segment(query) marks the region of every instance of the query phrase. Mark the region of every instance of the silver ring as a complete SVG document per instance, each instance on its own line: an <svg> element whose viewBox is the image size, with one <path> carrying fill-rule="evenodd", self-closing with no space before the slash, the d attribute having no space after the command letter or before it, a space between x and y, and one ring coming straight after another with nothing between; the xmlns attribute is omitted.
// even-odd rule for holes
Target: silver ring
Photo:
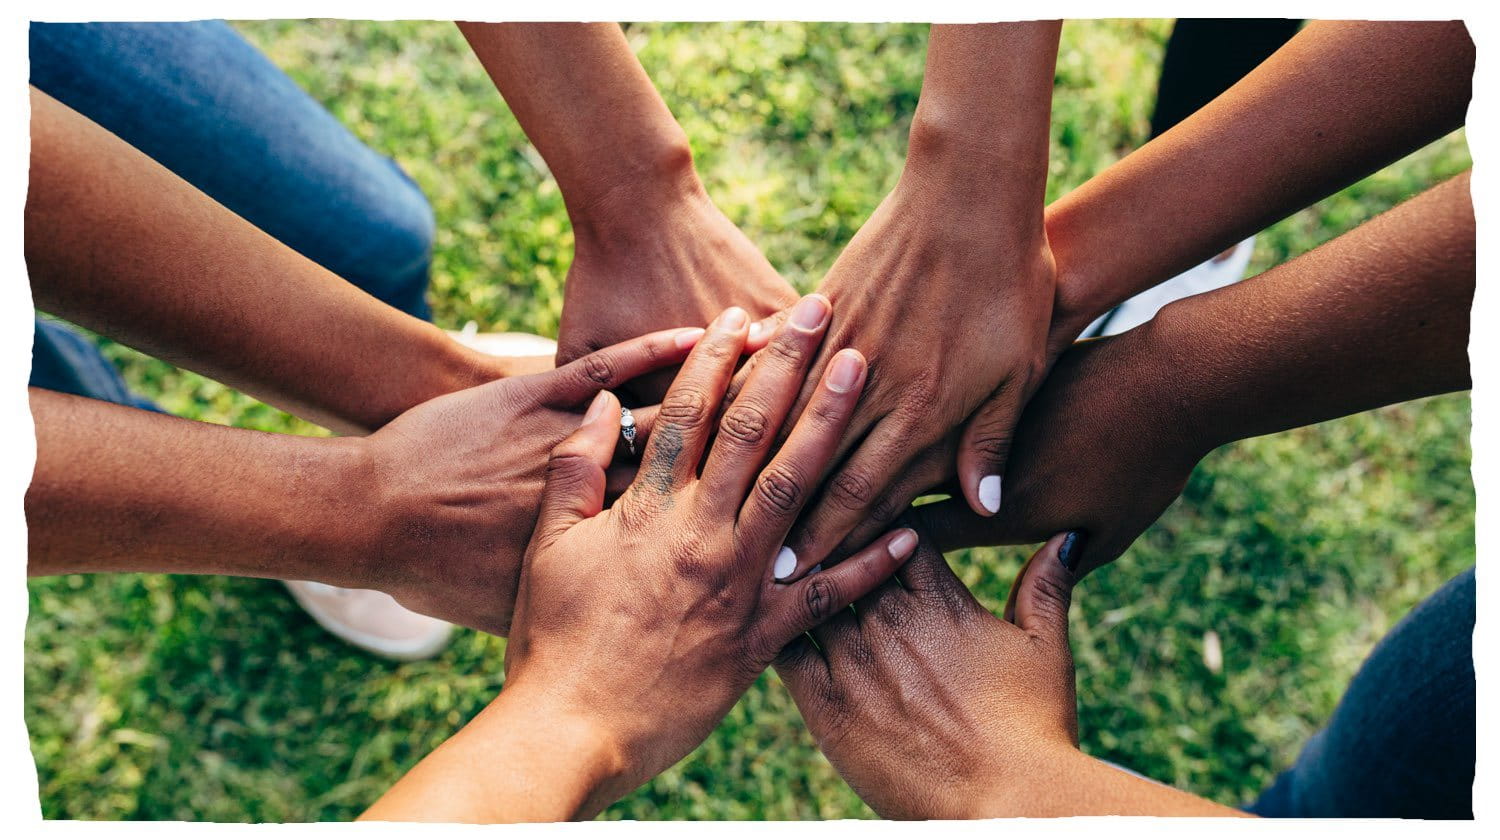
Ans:
<svg viewBox="0 0 1500 840"><path fill-rule="evenodd" d="M620 420L621 434L629 452L633 456L636 454L634 444L637 434L637 430L635 424L635 420L629 409L622 406Z"/></svg>

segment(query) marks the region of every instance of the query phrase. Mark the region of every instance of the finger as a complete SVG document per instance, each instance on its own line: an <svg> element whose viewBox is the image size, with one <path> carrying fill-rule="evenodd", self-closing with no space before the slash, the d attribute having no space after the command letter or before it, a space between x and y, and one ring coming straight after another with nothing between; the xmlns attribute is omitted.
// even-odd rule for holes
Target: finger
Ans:
<svg viewBox="0 0 1500 840"><path fill-rule="evenodd" d="M866 367L863 355L850 348L837 354L819 381L816 396L795 426L786 443L760 475L739 513L738 530L751 556L770 556L782 542L826 466L855 409L865 377ZM795 563L794 554L788 561L784 552L776 555L778 564Z"/></svg>
<svg viewBox="0 0 1500 840"><path fill-rule="evenodd" d="M705 497L716 501L725 516L733 516L743 503L750 484L765 462L773 441L802 385L809 365L825 333L831 309L827 298L816 294L805 297L798 303L778 333L758 356L760 360L744 389L722 417L717 436L702 473Z"/></svg>
<svg viewBox="0 0 1500 840"><path fill-rule="evenodd" d="M767 346L787 319L793 307L787 307L751 324L748 331L745 349L745 353L755 353Z"/></svg>
<svg viewBox="0 0 1500 840"><path fill-rule="evenodd" d="M857 523L854 528L821 563L831 565L850 555L888 529L899 519L911 510L911 504L919 497L936 492L950 492L947 470L951 464L951 456L939 447L926 451L904 470L895 483L883 493L871 507L868 515Z"/></svg>
<svg viewBox="0 0 1500 840"><path fill-rule="evenodd" d="M1002 498L1003 476L1018 419L1027 395L1017 382L1006 382L984 402L965 424L957 456L957 469L964 495L972 509L981 516L991 516L998 512Z"/></svg>
<svg viewBox="0 0 1500 840"><path fill-rule="evenodd" d="M613 457L619 403L612 393L602 390L590 405L579 428L555 447L549 457L535 532L543 539L552 539L581 521L596 515L602 510L606 485L605 470Z"/></svg>
<svg viewBox="0 0 1500 840"><path fill-rule="evenodd" d="M631 410L637 435L634 442L635 454L631 454L623 436L617 433L615 457L606 471L607 480L606 499L613 500L623 494L636 477L638 470L638 457L643 451L649 439L659 406L653 405Z"/></svg>
<svg viewBox="0 0 1500 840"><path fill-rule="evenodd" d="M655 332L598 350L559 367L547 374L551 387L550 395L555 405L568 406L582 404L601 390L618 388L635 378L650 372L680 364L705 334L702 328L687 328Z"/></svg>
<svg viewBox="0 0 1500 840"><path fill-rule="evenodd" d="M978 516L971 510L967 501L956 498L913 508L912 513L916 526L931 537L943 552L972 547L1035 543L1046 538L1047 532L1037 532L1033 527L1018 521L1009 507L1007 514L991 518Z"/></svg>
<svg viewBox="0 0 1500 840"><path fill-rule="evenodd" d="M825 569L790 585L772 582L762 631L779 649L800 634L809 631L889 579L911 554L918 544L916 531L904 527L890 533L836 567Z"/></svg>
<svg viewBox="0 0 1500 840"><path fill-rule="evenodd" d="M661 495L668 495L694 478L713 423L716 408L740 355L748 325L748 316L742 308L732 306L717 318L689 355L657 411L652 436L644 449L635 487Z"/></svg>
<svg viewBox="0 0 1500 840"><path fill-rule="evenodd" d="M1016 623L1015 612L1017 597L1025 577L1037 555L1035 553L1023 563L1013 580L1002 615L1005 621Z"/></svg>
<svg viewBox="0 0 1500 840"><path fill-rule="evenodd" d="M1015 623L1034 638L1043 638L1066 648L1068 641L1068 615L1073 587L1077 581L1075 571L1083 553L1082 537L1076 530L1055 535L1044 544L1028 563L1029 568L1019 586L1014 612Z"/></svg>
<svg viewBox="0 0 1500 840"><path fill-rule="evenodd" d="M871 515L871 508L889 484L902 470L909 457L910 440L904 423L889 417L879 423L848 460L824 482L818 499L809 514L802 519L785 547L796 559L796 568L786 578L790 580L826 559L858 524Z"/></svg>

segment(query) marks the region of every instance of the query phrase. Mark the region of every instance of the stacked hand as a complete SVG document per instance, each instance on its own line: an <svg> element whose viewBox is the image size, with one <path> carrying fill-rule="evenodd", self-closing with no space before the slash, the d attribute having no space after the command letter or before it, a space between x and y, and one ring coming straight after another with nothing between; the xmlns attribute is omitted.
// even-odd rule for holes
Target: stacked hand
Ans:
<svg viewBox="0 0 1500 840"><path fill-rule="evenodd" d="M910 529L893 532L839 565L790 585L775 581L772 570L779 547L848 424L864 384L866 365L857 351L843 350L828 364L804 413L773 457L771 449L827 328L830 310L826 299L814 295L800 302L771 343L771 350L717 424L715 415L749 331L745 310L731 307L716 321L688 358L663 401L636 479L612 506L604 510L607 468L616 450L619 402L607 391L598 395L577 431L552 452L536 528L523 565L506 665L506 688L489 711L420 766L371 810L370 816L396 813L434 818L549 819L590 815L677 760L698 744L784 646L887 579L917 544ZM522 753L534 745L516 740L543 731L550 752L567 751L566 769L548 765L548 756L511 756L511 772L529 788L542 783L558 797L552 801L475 814L472 807L495 797L429 798L429 788L472 749L497 753L495 728Z"/></svg>

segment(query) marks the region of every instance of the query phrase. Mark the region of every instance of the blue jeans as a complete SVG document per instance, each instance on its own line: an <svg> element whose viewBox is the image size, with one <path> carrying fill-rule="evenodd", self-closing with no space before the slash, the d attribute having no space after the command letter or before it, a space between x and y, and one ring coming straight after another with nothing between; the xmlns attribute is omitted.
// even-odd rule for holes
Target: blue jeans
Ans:
<svg viewBox="0 0 1500 840"><path fill-rule="evenodd" d="M393 161L373 152L248 42L221 20L180 23L31 24L30 30L31 84L107 129L268 234L388 304L424 319L431 314L425 299L435 225L432 212L420 189ZM88 342L64 326L37 320L32 385L114 401L127 392L114 369ZM295 302L297 289L287 288L287 303ZM127 404L146 402L133 396Z"/></svg>
<svg viewBox="0 0 1500 840"><path fill-rule="evenodd" d="M1472 653L1472 637L1476 613L1475 571L1471 568L1444 585L1399 622L1372 652L1358 671L1327 725L1307 742L1292 768L1282 773L1249 809L1265 817L1380 817L1472 819L1472 794L1476 749L1476 692Z"/></svg>

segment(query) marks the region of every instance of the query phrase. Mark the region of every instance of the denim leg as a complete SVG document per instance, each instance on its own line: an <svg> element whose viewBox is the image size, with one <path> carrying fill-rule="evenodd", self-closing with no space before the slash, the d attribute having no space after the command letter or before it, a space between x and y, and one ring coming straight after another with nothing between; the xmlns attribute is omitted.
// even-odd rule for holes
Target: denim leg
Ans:
<svg viewBox="0 0 1500 840"><path fill-rule="evenodd" d="M29 385L55 391L103 400L123 405L156 411L160 410L154 403L131 392L116 369L100 352L95 344L67 326L37 317L35 323L33 361Z"/></svg>
<svg viewBox="0 0 1500 840"><path fill-rule="evenodd" d="M1476 612L1475 572L1472 568L1447 583L1400 621L1372 652L1354 678L1326 728L1308 741L1292 768L1282 773L1249 810L1266 817L1379 817L1472 819L1472 792L1476 751L1476 692L1471 642Z"/></svg>
<svg viewBox="0 0 1500 840"><path fill-rule="evenodd" d="M31 24L30 31L31 83L126 141L270 235L389 304L425 319L430 313L425 297L434 231L433 213L419 188L393 162L368 148L270 61L222 20L179 23L135 23ZM288 304L295 300L297 289L287 288Z"/></svg>

